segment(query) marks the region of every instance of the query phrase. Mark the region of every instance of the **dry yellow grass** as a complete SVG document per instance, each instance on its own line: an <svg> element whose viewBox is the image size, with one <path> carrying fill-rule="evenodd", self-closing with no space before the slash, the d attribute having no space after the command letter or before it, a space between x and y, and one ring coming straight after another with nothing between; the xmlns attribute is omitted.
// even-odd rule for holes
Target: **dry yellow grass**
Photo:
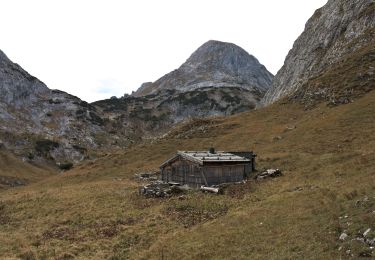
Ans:
<svg viewBox="0 0 375 260"><path fill-rule="evenodd" d="M322 105L308 111L296 104L276 104L266 108L226 118L200 121L176 128L167 138L156 141L152 144L141 144L124 151L117 151L90 162L85 162L69 172L48 178L26 187L0 191L0 256L7 258L101 259L105 258L118 259L284 259L328 259L346 257L345 251L350 248L356 257L366 248L354 242L339 242L338 237L345 229L353 239L357 232L370 228L375 229L375 119L375 91L370 93L351 104L332 108ZM220 150L245 150L252 149L258 153L258 169L274 167L282 169L285 176L260 182L252 181L243 186L232 187L225 195L217 196L191 192L184 201L177 198L163 199L147 199L137 195L137 183L132 177L136 172L154 169L177 150L191 150L207 149L213 145Z"/></svg>
<svg viewBox="0 0 375 260"><path fill-rule="evenodd" d="M0 148L0 190L8 187L10 185L6 185L7 182L12 184L18 181L26 184L36 182L42 180L55 174L56 171L46 166L24 162L20 159Z"/></svg>

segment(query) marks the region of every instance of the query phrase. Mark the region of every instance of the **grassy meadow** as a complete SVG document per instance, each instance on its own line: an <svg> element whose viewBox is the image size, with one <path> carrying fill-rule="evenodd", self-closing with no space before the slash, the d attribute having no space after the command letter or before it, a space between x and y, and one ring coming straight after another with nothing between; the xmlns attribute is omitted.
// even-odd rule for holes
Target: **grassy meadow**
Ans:
<svg viewBox="0 0 375 260"><path fill-rule="evenodd" d="M228 117L205 120L195 120L175 128L163 138L134 146L126 150L110 151L98 159L84 162L68 172L52 174L40 170L40 178L33 179L28 186L0 190L0 258L7 259L263 259L335 259L359 256L370 249L354 239L358 233L371 228L371 236L375 234L375 93L374 90L353 103L335 107L327 107L324 103L308 111L298 104L284 104L280 102L265 108ZM229 186L224 195L203 194L199 192L188 192L184 198L175 197L163 199L145 198L138 195L139 182L134 178L134 174L145 171L157 170L159 165L179 150L205 150L212 146L219 150L254 150L257 154L257 169L278 168L284 173L282 177L260 181L249 180L246 184ZM25 169L22 162L14 158L6 164L25 174L35 174L34 167ZM350 238L342 242L338 238L344 230Z"/></svg>

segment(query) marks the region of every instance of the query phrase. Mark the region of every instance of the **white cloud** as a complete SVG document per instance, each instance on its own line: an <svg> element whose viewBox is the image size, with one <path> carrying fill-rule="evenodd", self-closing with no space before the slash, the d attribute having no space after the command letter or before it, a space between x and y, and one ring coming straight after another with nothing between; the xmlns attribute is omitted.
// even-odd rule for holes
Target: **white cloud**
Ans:
<svg viewBox="0 0 375 260"><path fill-rule="evenodd" d="M124 91L123 88L125 84L115 79L102 79L97 82L99 84L98 85L95 92L102 94L116 96L121 96L125 93L122 92Z"/></svg>
<svg viewBox="0 0 375 260"><path fill-rule="evenodd" d="M240 46L258 58L272 73L276 73L283 63L285 57L297 37L303 30L305 22L313 14L314 10L325 4L326 0L311 0L307 1L295 0L261 0L257 1L245 0L139 0L135 1L115 0L100 1L96 0L67 0L63 1L51 0L1 0L0 5L2 12L0 17L1 43L0 48L14 61L18 63L29 72L43 81L51 88L64 90L85 100L90 101L131 92L147 81L153 81L181 65L195 49L208 40L212 39L232 42ZM99 84L109 79L108 93L103 93L103 85L99 89Z"/></svg>

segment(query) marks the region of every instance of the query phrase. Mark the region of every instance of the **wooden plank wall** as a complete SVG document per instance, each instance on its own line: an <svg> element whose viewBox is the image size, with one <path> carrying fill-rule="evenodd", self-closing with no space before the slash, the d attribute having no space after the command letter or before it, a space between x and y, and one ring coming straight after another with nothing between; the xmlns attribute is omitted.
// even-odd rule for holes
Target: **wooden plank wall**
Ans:
<svg viewBox="0 0 375 260"><path fill-rule="evenodd" d="M162 169L162 181L168 181L177 182L183 184L187 184L192 187L199 187L204 184L204 180L202 179L201 172L201 167L197 164L191 162L180 158L174 162L172 162L170 166L167 166Z"/></svg>
<svg viewBox="0 0 375 260"><path fill-rule="evenodd" d="M210 166L204 166L204 172L209 186L223 183L236 182L243 181L245 177L245 165L243 164L240 164L236 165L232 165Z"/></svg>
<svg viewBox="0 0 375 260"><path fill-rule="evenodd" d="M221 164L200 166L200 165L189 161L182 158L180 158L173 162L172 161L170 166L167 166L162 169L162 180L168 182L168 181L177 182L182 184L186 184L192 187L199 187L202 185L206 185L206 181L209 186L223 183L236 182L242 181L251 173L252 169L252 163L240 164L229 164L225 165ZM205 177L205 180L202 175L203 173Z"/></svg>

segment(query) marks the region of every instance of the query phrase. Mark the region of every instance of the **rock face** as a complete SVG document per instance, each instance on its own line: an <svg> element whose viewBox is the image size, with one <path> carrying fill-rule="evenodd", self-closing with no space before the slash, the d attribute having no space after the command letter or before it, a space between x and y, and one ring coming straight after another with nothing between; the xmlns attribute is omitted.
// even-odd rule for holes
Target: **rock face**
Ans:
<svg viewBox="0 0 375 260"><path fill-rule="evenodd" d="M51 90L43 83L29 74L18 65L13 62L0 50L0 142L4 148L8 149L27 160L33 160L46 159L54 163L69 161L79 161L87 156L85 147L97 147L103 144L99 136L106 136L106 142L117 138L113 135L107 134L106 122L97 112L95 107L79 99L64 92L56 90Z"/></svg>
<svg viewBox="0 0 375 260"><path fill-rule="evenodd" d="M266 105L286 96L293 95L298 99L321 99L333 102L350 102L350 97L373 89L374 66L375 12L375 0L329 0L325 6L315 11L314 15L309 19L301 36L296 40L285 61L284 65L275 77L272 86L267 92L262 102ZM360 88L357 88L356 80L361 81Z"/></svg>
<svg viewBox="0 0 375 260"><path fill-rule="evenodd" d="M50 91L43 83L34 77L30 75L25 71L18 65L10 61L6 55L0 50L0 116L0 120L10 119L8 120L14 119L12 115L6 109L9 103L10 104L17 109L26 105L30 105L38 100L39 96L48 95Z"/></svg>
<svg viewBox="0 0 375 260"><path fill-rule="evenodd" d="M191 55L189 59L176 70L169 73L153 83L144 83L133 95L137 97L153 94L167 90L174 90L180 92L186 92L204 88L236 87L241 89L263 93L270 87L273 76L254 56L250 55L244 50L234 44L211 40L207 42L200 47Z"/></svg>

